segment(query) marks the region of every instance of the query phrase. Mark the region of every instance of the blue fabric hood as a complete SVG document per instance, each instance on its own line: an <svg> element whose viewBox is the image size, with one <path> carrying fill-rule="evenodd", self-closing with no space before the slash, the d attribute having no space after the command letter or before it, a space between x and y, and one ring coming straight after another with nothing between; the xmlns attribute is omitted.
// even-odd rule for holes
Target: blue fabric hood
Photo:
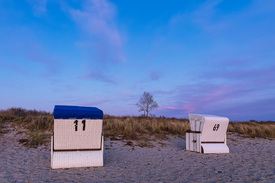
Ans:
<svg viewBox="0 0 275 183"><path fill-rule="evenodd" d="M72 106L56 105L54 109L54 119L71 119L69 118L78 119L85 119L83 118L90 119L103 119L103 111L95 107L88 107Z"/></svg>

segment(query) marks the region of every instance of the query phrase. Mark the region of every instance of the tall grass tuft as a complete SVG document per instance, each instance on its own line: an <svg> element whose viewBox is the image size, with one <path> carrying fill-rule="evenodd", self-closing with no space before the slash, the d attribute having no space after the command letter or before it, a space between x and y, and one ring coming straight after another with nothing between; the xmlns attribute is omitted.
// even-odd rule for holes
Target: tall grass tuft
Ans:
<svg viewBox="0 0 275 183"><path fill-rule="evenodd" d="M254 138L256 137L267 138L271 139L275 138L275 122L270 122L272 121L266 122L260 122L255 121L251 122L230 122L228 127L228 131L231 132L235 132L244 135L248 137Z"/></svg>
<svg viewBox="0 0 275 183"><path fill-rule="evenodd" d="M30 140L26 145L30 147L38 147L38 146L43 144L44 143L46 139L46 135L42 132L39 130L35 130L31 132L26 133L29 135L30 139Z"/></svg>

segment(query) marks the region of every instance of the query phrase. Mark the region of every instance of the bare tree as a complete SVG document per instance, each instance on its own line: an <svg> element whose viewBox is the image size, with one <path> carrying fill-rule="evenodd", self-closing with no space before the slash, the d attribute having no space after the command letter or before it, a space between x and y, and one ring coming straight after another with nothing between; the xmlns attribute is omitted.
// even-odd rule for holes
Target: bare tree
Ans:
<svg viewBox="0 0 275 183"><path fill-rule="evenodd" d="M150 93L146 92L144 92L138 103L136 105L138 106L139 110L139 112L144 112L144 116L147 116L148 117L149 112L154 109L158 108L158 105L155 100L154 102L153 96Z"/></svg>

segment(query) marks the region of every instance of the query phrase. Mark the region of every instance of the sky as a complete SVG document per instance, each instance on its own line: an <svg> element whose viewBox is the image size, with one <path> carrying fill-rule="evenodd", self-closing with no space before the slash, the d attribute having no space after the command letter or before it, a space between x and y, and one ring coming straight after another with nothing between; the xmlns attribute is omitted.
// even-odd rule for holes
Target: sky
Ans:
<svg viewBox="0 0 275 183"><path fill-rule="evenodd" d="M136 104L144 92L152 94L159 107L153 111L151 115L181 118L188 118L188 113L203 114L209 114L228 117L232 121L257 120L275 120L275 0L212 0L208 1L196 0L148 0L6 0L0 0L0 109L4 110L13 107L19 107L52 112L55 105L65 105L98 107L103 110L104 114L115 115L141 115Z"/></svg>

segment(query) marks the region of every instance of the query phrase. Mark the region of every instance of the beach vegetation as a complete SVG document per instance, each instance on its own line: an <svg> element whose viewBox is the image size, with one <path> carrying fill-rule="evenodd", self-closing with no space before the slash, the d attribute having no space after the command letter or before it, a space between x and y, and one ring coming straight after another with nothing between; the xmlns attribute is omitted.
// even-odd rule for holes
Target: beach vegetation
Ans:
<svg viewBox="0 0 275 183"><path fill-rule="evenodd" d="M161 117L129 116L118 116L104 115L103 120L103 128L104 136L113 140L135 140L139 141L140 146L150 146L149 141L160 139L165 140L169 138L169 135L174 135L185 138L185 133L190 127L188 119L182 119ZM0 110L0 134L5 131L3 124L8 123L12 126L16 126L20 128L25 129L24 134L25 132L29 139L22 139L23 144L32 147L36 147L42 144L50 142L50 135L53 129L54 118L52 113L44 112L45 111L28 110L20 108L11 108L6 110ZM228 128L228 132L231 132L239 134L245 137L254 138L262 138L275 139L275 122L269 121L257 121L253 120L248 122L230 122Z"/></svg>
<svg viewBox="0 0 275 183"><path fill-rule="evenodd" d="M163 139L167 139L167 135L173 134L174 135L184 136L186 130L190 128L189 125L189 121L186 119L169 118L159 117L137 117L129 116L119 117L115 116L105 115L103 122L103 129L105 137L111 137L121 135L123 139L128 139L135 140L144 139L148 137L146 136L151 136L151 138Z"/></svg>
<svg viewBox="0 0 275 183"><path fill-rule="evenodd" d="M254 138L257 137L263 138L274 139L275 137L275 122L271 121L263 121L259 122L254 120L253 121L247 122L230 122L228 127L228 131L230 132L234 132L242 135L246 137Z"/></svg>

